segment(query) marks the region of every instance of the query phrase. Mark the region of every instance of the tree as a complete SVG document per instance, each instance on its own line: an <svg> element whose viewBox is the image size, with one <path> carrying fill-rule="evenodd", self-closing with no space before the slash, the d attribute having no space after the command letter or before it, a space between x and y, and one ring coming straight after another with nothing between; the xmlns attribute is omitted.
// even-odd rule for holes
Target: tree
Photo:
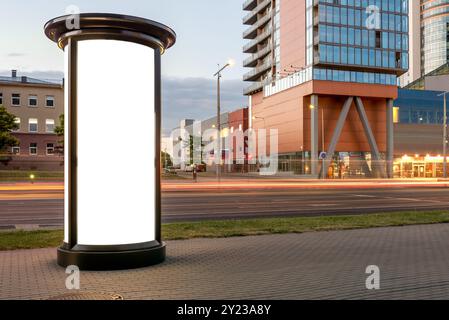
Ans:
<svg viewBox="0 0 449 320"><path fill-rule="evenodd" d="M13 130L18 130L19 126L16 122L16 116L8 112L4 106L0 105L0 153L5 153L8 147L17 146L19 143L18 139L11 134Z"/></svg>
<svg viewBox="0 0 449 320"><path fill-rule="evenodd" d="M189 141L187 141L179 140L183 142L183 148L189 148L189 156L190 154L189 161L189 165L194 165L199 163L195 163L196 158L194 160L195 152L200 155L200 160L201 164L205 164L203 160L203 156L202 151L205 146L203 142L201 137L197 137L196 139L199 139L199 143L194 141L194 136L190 135L189 136Z"/></svg>
<svg viewBox="0 0 449 320"><path fill-rule="evenodd" d="M63 137L64 135L64 114L61 114L59 117L59 126L56 126L55 128L55 132L58 136Z"/></svg>
<svg viewBox="0 0 449 320"><path fill-rule="evenodd" d="M167 168L173 166L173 163L170 155L167 153L163 151L161 153L161 163L163 167L163 168Z"/></svg>
<svg viewBox="0 0 449 320"><path fill-rule="evenodd" d="M58 136L59 137L63 137L61 138L63 139L58 142L59 144L56 149L58 153L64 154L64 125L65 127L64 118L64 114L61 114L59 117L59 125L55 127L55 132Z"/></svg>

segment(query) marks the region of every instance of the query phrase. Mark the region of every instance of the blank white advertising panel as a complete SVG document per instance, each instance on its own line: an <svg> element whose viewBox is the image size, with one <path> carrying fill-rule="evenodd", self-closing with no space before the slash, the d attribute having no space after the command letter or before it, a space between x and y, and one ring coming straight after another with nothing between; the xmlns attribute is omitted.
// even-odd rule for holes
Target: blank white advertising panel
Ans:
<svg viewBox="0 0 449 320"><path fill-rule="evenodd" d="M78 118L77 213L78 245L121 245L142 243L155 240L155 147L156 142L155 129L155 97L154 58L155 52L152 48L131 42L112 40L84 40L78 42L77 96Z"/></svg>

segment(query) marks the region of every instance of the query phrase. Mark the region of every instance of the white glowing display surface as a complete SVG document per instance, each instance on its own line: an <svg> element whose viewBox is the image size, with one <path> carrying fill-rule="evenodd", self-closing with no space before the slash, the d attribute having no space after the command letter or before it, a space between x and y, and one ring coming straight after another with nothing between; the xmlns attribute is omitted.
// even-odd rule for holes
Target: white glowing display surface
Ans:
<svg viewBox="0 0 449 320"><path fill-rule="evenodd" d="M78 245L123 245L147 242L155 240L155 151L156 138L155 134L154 77L154 59L155 51L151 48L130 42L111 40L86 40L78 42L78 80L77 84L78 128L78 160L77 215Z"/></svg>

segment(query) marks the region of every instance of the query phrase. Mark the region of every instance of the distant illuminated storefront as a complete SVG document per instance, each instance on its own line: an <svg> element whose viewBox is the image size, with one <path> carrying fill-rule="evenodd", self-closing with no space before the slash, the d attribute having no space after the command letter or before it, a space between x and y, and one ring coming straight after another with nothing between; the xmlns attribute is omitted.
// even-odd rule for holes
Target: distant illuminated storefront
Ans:
<svg viewBox="0 0 449 320"><path fill-rule="evenodd" d="M419 90L399 89L398 96L394 103L395 109L395 147L394 176L398 178L436 178L443 177L443 121L444 117L443 106L443 98L440 91Z"/></svg>
<svg viewBox="0 0 449 320"><path fill-rule="evenodd" d="M416 155L412 156L404 155L403 157L395 160L394 167L394 173L396 178L439 178L443 177L443 163L444 157L440 155L436 156L426 155L427 156ZM447 158L449 162L449 157L447 157Z"/></svg>

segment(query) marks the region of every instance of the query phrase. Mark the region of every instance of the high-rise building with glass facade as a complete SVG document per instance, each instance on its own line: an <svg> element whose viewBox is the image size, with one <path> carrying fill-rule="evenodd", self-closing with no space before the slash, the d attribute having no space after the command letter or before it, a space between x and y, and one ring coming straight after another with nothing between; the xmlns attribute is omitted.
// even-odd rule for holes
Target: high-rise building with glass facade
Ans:
<svg viewBox="0 0 449 320"><path fill-rule="evenodd" d="M442 65L448 62L449 52L448 42L449 38L449 0L431 0L425 1L421 0L421 11L422 45L422 75L426 74L436 69Z"/></svg>
<svg viewBox="0 0 449 320"><path fill-rule="evenodd" d="M449 63L449 0L410 0L410 69L400 80L400 86L406 86L424 76L431 73L445 64Z"/></svg>
<svg viewBox="0 0 449 320"><path fill-rule="evenodd" d="M316 1L296 0L305 7L306 30L304 32L306 57L305 66L313 66L313 73L309 72L309 77L318 80L387 84L394 85L397 81L397 76L402 74L409 68L409 45L408 0L370 0L322 0ZM263 0L258 4L257 0L245 1L244 10L252 10L244 18L244 23L251 25L244 35L244 39L252 39L244 48L244 53L253 53L244 61L244 66L253 69L244 75L244 80L256 83L244 92L248 94L261 90L264 83L281 79L289 70L282 69L281 56L281 47L288 52L295 44L287 43L281 44L281 4L294 0Z"/></svg>
<svg viewBox="0 0 449 320"><path fill-rule="evenodd" d="M244 32L243 38L251 40L244 48L244 52L251 53L243 65L252 69L244 76L244 80L254 82L244 91L249 98L251 126L255 129L265 126L279 131L279 151L284 159L294 159L294 165L289 164L287 170L305 174L326 176L326 171L338 166L339 153L358 153L363 161L369 159L373 163L387 160L385 165L372 165L369 174L390 175L389 162L392 156L392 102L397 96L397 79L409 69L409 0L247 0L242 7L247 12L242 22L251 26ZM317 157L325 155L325 161L319 162Z"/></svg>
<svg viewBox="0 0 449 320"><path fill-rule="evenodd" d="M320 2L318 10L318 37L314 42L319 42L316 54L314 58L314 79L353 82L388 84L392 85L396 84L396 76L408 69L408 9L407 0L385 1L337 1L325 0ZM367 9L371 2L377 8L372 10ZM373 14L373 20L368 18Z"/></svg>

